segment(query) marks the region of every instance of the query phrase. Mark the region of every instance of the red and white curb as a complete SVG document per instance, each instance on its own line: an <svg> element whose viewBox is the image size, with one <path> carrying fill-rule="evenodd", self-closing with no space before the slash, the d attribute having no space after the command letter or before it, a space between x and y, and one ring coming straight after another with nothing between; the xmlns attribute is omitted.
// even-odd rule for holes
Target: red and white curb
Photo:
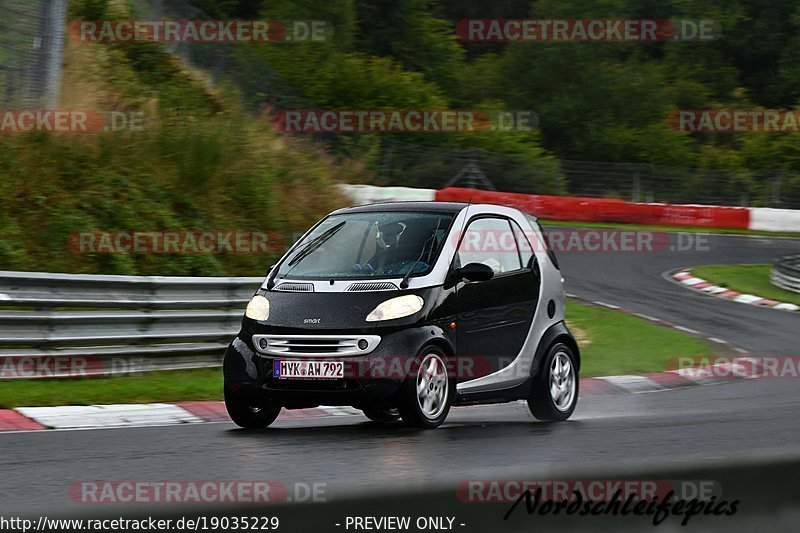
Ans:
<svg viewBox="0 0 800 533"><path fill-rule="evenodd" d="M625 313L646 320L655 324L673 329L697 337L701 338L720 345L726 349L744 355L749 355L749 352L725 340L712 336L691 328L677 324L642 313L627 309L617 305L601 301L592 300L567 292L566 297L580 301L586 304L603 307L616 311Z"/></svg>
<svg viewBox="0 0 800 533"><path fill-rule="evenodd" d="M666 276L673 281L687 288L719 298L752 305L787 311L800 311L800 306L790 303L777 301L760 297L755 295L742 293L712 284L712 283L693 275L689 269L680 269L680 270L669 272Z"/></svg>
<svg viewBox="0 0 800 533"><path fill-rule="evenodd" d="M194 402L76 406L34 407L21 407L11 410L0 410L0 432L23 431L51 429L69 430L155 426L219 422L230 422L224 403L220 401L192 401ZM333 406L294 410L284 410L278 419L284 420L361 414L360 410L350 407Z"/></svg>
<svg viewBox="0 0 800 533"><path fill-rule="evenodd" d="M53 429L68 430L158 426L219 422L230 422L223 401L194 401L194 402L77 406L35 407L22 407L11 410L0 410L0 432L28 431ZM693 368L641 375L628 375L581 379L581 398L631 393L643 393L663 391L687 387L715 384L750 377L757 377L756 359L745 357L710 368ZM361 411L352 407L322 406L315 408L282 411L279 420L306 419L333 416L345 416L362 415Z"/></svg>

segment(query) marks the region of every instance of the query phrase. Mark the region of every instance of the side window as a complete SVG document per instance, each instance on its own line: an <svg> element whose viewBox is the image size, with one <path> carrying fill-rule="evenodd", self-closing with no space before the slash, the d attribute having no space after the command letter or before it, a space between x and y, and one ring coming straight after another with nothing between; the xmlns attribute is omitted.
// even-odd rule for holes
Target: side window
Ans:
<svg viewBox="0 0 800 533"><path fill-rule="evenodd" d="M542 236L544 246L549 258L555 267L560 270L560 266L556 255L553 249L550 244L547 234L544 230L539 224L536 218L526 213L525 214L526 218L528 219L532 226L538 229Z"/></svg>
<svg viewBox="0 0 800 533"><path fill-rule="evenodd" d="M535 234L526 235L525 233L516 222L512 220L511 223L520 253L523 267L533 267L531 260L534 256L534 252L532 247L531 242L536 240Z"/></svg>
<svg viewBox="0 0 800 533"><path fill-rule="evenodd" d="M470 223L466 230L458 250L458 260L461 266L474 262L485 264L490 267L497 274L519 270L521 266L519 252L514 235L507 220L499 218L481 218Z"/></svg>

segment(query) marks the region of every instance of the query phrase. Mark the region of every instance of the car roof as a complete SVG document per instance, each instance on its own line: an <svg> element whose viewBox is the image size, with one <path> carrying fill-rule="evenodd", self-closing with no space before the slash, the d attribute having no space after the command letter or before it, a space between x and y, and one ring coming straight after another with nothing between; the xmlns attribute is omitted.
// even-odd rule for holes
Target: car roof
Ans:
<svg viewBox="0 0 800 533"><path fill-rule="evenodd" d="M453 213L457 213L469 205L468 203L454 202L416 201L407 201L403 202L385 202L344 208L334 211L332 214L367 212L411 211L440 212Z"/></svg>
<svg viewBox="0 0 800 533"><path fill-rule="evenodd" d="M390 201L344 208L335 211L329 214L381 212L412 212L416 211L421 212L439 212L456 214L468 206L477 207L488 210L498 212L509 209L520 212L518 209L494 204L478 203L471 204L462 202L415 201L392 202ZM524 215L532 218L534 221L538 218L532 214L522 211Z"/></svg>

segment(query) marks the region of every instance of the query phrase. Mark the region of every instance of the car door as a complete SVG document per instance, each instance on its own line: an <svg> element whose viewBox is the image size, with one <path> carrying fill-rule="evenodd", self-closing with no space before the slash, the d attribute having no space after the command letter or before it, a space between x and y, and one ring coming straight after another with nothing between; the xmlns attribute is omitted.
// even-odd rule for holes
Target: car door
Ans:
<svg viewBox="0 0 800 533"><path fill-rule="evenodd" d="M516 224L508 219L495 216L482 216L472 220L463 233L454 262L455 269L473 262L489 265L494 272L494 277L488 281L478 282L461 281L457 286L458 317L456 331L457 354L473 370L460 378L466 380L492 373L508 365L517 357L529 331L538 299L539 277L532 251L523 233Z"/></svg>

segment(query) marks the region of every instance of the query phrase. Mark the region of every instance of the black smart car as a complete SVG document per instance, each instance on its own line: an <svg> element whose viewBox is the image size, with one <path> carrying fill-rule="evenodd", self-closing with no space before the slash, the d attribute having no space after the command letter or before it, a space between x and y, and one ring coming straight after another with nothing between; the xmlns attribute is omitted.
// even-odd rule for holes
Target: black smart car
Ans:
<svg viewBox="0 0 800 533"><path fill-rule="evenodd" d="M535 218L510 207L436 202L403 202L354 207L335 211L316 224L275 265L247 307L240 332L227 349L224 361L224 390L227 409L235 424L247 428L264 428L274 421L282 408L293 409L327 405L355 406L373 421L389 421L401 418L408 424L429 429L441 425L452 406L526 400L536 419L565 420L572 414L578 398L580 355L575 341L564 323L564 284L554 255L549 251Z"/></svg>

